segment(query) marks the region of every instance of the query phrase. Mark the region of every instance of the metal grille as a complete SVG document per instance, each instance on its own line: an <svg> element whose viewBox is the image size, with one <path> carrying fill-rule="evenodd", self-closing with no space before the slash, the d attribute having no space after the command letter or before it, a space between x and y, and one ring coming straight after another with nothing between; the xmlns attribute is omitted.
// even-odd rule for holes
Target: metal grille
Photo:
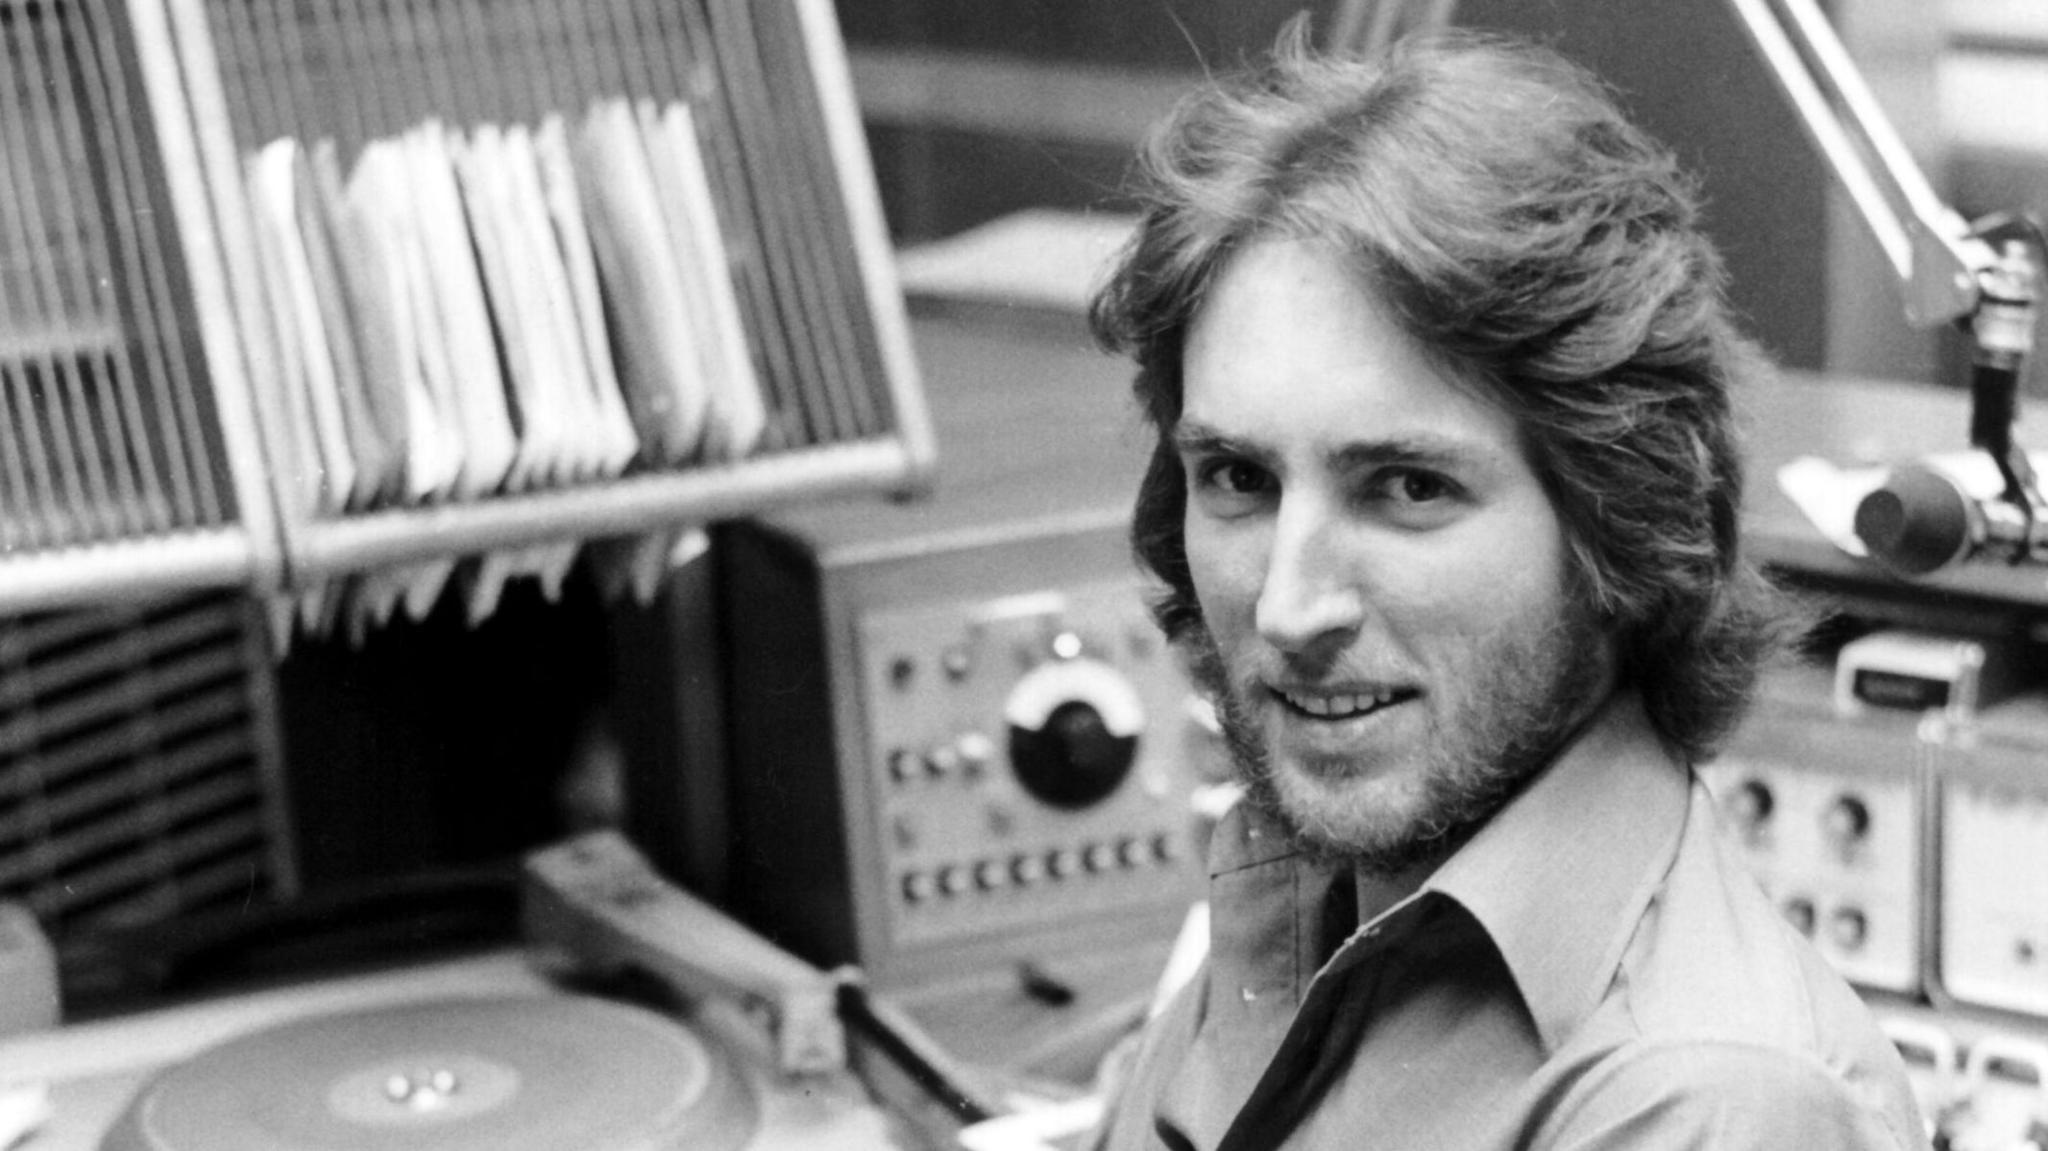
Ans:
<svg viewBox="0 0 2048 1151"><path fill-rule="evenodd" d="M150 168L155 148L150 120L133 88L130 46L100 3L4 0L0 8L0 301L0 555L221 526L235 517L213 408L184 296L184 267L159 222L170 217Z"/></svg>
<svg viewBox="0 0 2048 1151"><path fill-rule="evenodd" d="M45 613L0 622L0 896L22 901L46 924L59 929L127 924L291 894L296 888L285 829L273 688L257 627L244 600L215 594L142 608Z"/></svg>

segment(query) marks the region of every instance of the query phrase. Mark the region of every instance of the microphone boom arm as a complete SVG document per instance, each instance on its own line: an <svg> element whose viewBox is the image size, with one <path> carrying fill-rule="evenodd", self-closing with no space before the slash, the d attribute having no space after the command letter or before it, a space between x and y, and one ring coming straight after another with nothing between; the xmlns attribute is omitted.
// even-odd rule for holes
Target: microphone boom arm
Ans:
<svg viewBox="0 0 2048 1151"><path fill-rule="evenodd" d="M2013 440L2021 366L2031 349L2039 270L2023 245L2010 241L1995 246L1989 237L2002 224L1996 218L1971 225L1940 200L1895 131L1815 0L1729 0L1748 36L1899 278L1906 320L1919 328L1955 321L1972 335L1971 444L1991 455L2005 484L2001 497L2023 520L2030 536L2037 521L2048 520L2048 509L2026 454ZM2043 242L2037 227L2032 234L2037 246Z"/></svg>
<svg viewBox="0 0 2048 1151"><path fill-rule="evenodd" d="M1971 236L1964 220L1940 200L1890 122L1815 0L1729 0L1750 40L1799 117L1802 125L1886 256L1903 288L1906 317L1916 326L1929 327L1974 313L1981 293L1979 277L1997 261L1988 244Z"/></svg>

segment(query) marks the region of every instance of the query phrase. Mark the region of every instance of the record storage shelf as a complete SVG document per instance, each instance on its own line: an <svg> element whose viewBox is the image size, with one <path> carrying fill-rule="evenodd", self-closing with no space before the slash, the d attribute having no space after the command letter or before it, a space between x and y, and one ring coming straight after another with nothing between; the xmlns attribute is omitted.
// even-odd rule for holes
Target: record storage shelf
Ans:
<svg viewBox="0 0 2048 1151"><path fill-rule="evenodd" d="M12 404L0 460L0 614L193 586L234 586L288 593L353 573L503 549L635 535L843 493L914 493L932 474L931 433L836 20L823 0L0 0L8 49L0 98L12 209L0 238L0 400ZM352 498L336 491L334 460L308 439L304 380L294 380L291 307L282 306L254 192L257 158L277 140L330 151L345 171L375 144L432 126L454 137L532 131L552 117L575 127L608 101L643 111L681 108L692 125L721 255L696 270L727 286L761 403L756 426L740 448L640 452L609 467L537 466L525 480ZM625 343L669 326L619 306L606 268L603 322L626 390ZM510 409L518 327L490 304ZM476 231L476 263L490 262Z"/></svg>

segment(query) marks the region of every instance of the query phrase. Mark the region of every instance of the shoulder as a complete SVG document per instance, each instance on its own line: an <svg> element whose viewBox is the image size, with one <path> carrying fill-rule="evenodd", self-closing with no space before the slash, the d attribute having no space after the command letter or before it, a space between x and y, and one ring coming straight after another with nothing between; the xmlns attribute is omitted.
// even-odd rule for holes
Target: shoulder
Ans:
<svg viewBox="0 0 2048 1151"><path fill-rule="evenodd" d="M1627 945L1608 993L1564 1051L1553 1115L1573 1136L1550 1146L1799 1147L1805 1150L1926 1147L1911 1087L1896 1051L1858 995L1778 912L1713 825L1712 803L1696 785L1679 850Z"/></svg>
<svg viewBox="0 0 2048 1151"><path fill-rule="evenodd" d="M1883 1090L1870 1090L1808 1054L1773 1045L1717 1038L1647 1039L1621 1046L1573 1081L1558 1100L1533 1145L1555 1151L1597 1151L1610 1148L1717 1149L1800 1147L1801 1151L1834 1151L1919 1148L1927 1145L1910 1113L1901 1115Z"/></svg>
<svg viewBox="0 0 2048 1151"><path fill-rule="evenodd" d="M1593 1019L1595 1032L1613 1043L1682 1041L1776 1048L1844 1073L1859 1069L1904 1080L1895 1051L1861 997L1764 894L1729 839L1715 827L1712 800L1696 784L1680 849L1624 950L1609 991Z"/></svg>

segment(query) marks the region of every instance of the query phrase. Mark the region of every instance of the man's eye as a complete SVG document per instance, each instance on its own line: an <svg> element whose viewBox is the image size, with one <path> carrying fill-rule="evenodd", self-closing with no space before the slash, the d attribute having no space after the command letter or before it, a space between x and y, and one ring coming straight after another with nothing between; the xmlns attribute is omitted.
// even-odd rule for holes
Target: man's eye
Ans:
<svg viewBox="0 0 2048 1151"><path fill-rule="evenodd" d="M1416 470L1402 469L1389 478L1389 492L1408 502L1420 504L1445 499L1453 494L1452 486L1446 478L1431 472Z"/></svg>
<svg viewBox="0 0 2048 1151"><path fill-rule="evenodd" d="M1270 478L1264 469L1240 460L1225 460L1204 465L1197 470L1202 486L1233 495L1252 495L1264 491L1269 484Z"/></svg>
<svg viewBox="0 0 2048 1151"><path fill-rule="evenodd" d="M1418 527L1440 524L1455 516L1461 505L1463 490L1455 480L1436 471L1403 466L1380 469L1371 476L1364 494L1367 501L1400 522Z"/></svg>

